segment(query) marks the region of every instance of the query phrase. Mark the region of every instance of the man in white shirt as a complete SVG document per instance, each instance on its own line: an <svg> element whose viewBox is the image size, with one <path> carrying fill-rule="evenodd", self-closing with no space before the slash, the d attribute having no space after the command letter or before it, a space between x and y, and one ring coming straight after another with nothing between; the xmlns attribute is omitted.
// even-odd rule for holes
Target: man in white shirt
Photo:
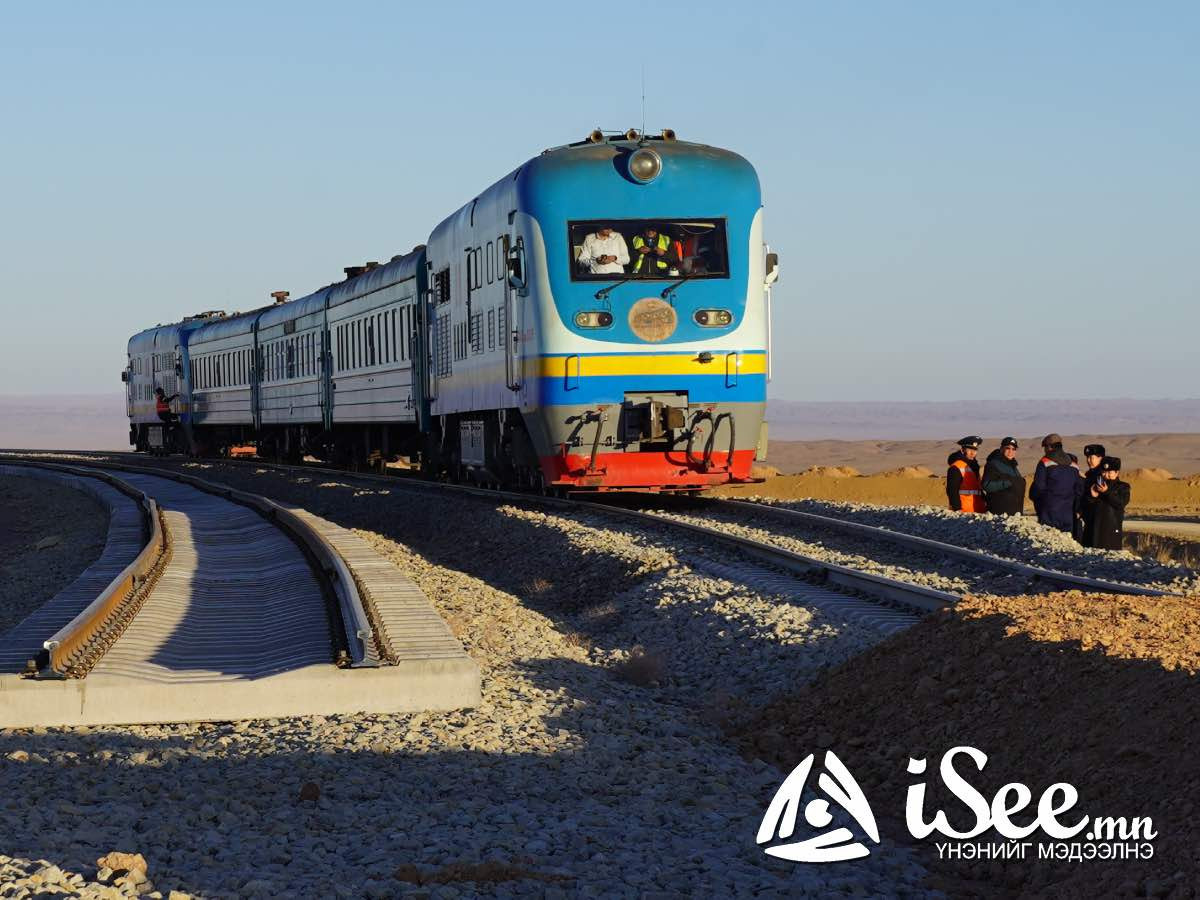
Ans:
<svg viewBox="0 0 1200 900"><path fill-rule="evenodd" d="M602 227L593 233L589 233L584 239L578 259L578 264L587 271L593 274L622 274L630 260L628 249L623 236L609 227Z"/></svg>

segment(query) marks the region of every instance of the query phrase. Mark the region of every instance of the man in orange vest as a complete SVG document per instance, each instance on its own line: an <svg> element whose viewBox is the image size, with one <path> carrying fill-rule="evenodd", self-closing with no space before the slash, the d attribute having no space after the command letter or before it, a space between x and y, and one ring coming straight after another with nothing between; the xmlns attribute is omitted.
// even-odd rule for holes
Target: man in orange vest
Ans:
<svg viewBox="0 0 1200 900"><path fill-rule="evenodd" d="M982 438L978 436L968 436L957 442L960 449L948 456L947 491L950 509L957 511L976 513L986 512L986 503L983 495L980 474L980 466L976 458L978 449L982 442Z"/></svg>

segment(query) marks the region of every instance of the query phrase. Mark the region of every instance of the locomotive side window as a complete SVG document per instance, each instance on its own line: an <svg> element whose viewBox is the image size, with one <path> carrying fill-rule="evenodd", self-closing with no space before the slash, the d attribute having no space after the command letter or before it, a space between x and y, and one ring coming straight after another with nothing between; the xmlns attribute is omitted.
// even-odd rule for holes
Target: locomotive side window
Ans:
<svg viewBox="0 0 1200 900"><path fill-rule="evenodd" d="M448 267L436 273L433 280L433 290L435 303L440 305L449 302L451 298L450 281L450 271Z"/></svg>
<svg viewBox="0 0 1200 900"><path fill-rule="evenodd" d="M725 219L679 219L641 220L621 219L568 222L569 262L572 280L593 281L608 281L632 278L665 280L683 278L729 278Z"/></svg>

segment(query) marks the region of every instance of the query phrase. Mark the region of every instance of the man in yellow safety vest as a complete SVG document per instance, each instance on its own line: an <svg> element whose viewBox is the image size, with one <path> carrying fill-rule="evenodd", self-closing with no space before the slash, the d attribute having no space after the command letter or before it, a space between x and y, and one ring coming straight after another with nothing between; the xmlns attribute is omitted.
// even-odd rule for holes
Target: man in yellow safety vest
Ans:
<svg viewBox="0 0 1200 900"><path fill-rule="evenodd" d="M636 275L645 275L663 277L669 275L672 269L677 270L681 262L670 237L658 231L654 225L648 225L642 233L633 238L632 245L636 258L632 271Z"/></svg>

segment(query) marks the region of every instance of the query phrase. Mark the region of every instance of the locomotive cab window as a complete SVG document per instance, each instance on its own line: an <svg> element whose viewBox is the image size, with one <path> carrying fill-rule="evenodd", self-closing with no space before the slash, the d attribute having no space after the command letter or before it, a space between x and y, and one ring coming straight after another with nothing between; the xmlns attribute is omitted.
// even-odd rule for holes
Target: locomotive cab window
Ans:
<svg viewBox="0 0 1200 900"><path fill-rule="evenodd" d="M588 220L568 223L569 262L572 280L603 281L626 278L644 279L729 278L725 220L721 219L673 219L621 220Z"/></svg>

